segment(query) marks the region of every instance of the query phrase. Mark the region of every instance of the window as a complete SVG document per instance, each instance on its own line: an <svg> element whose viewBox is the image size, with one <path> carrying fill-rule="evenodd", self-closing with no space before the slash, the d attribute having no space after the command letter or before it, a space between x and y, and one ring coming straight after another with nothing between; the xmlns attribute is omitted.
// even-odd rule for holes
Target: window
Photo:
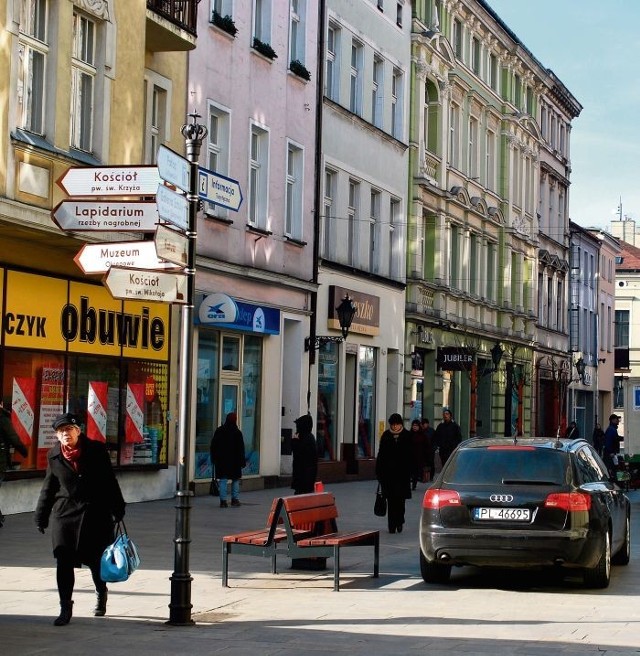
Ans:
<svg viewBox="0 0 640 656"><path fill-rule="evenodd" d="M255 124L251 126L250 143L249 201L249 212L248 221L250 225L263 229L267 229L267 211L268 203L267 196L268 190L267 186L268 176L268 153L269 147L268 132Z"/></svg>
<svg viewBox="0 0 640 656"><path fill-rule="evenodd" d="M392 128L392 133L395 138L401 139L403 135L403 73L399 70L395 68L393 72L392 83L391 110Z"/></svg>
<svg viewBox="0 0 640 656"><path fill-rule="evenodd" d="M270 44L271 38L271 2L268 0L253 0L253 27L252 36L263 43Z"/></svg>
<svg viewBox="0 0 640 656"><path fill-rule="evenodd" d="M513 179L512 181L513 185L513 193L512 198L515 205L522 208L522 163L519 149L515 149L512 151L513 155L513 167L512 171Z"/></svg>
<svg viewBox="0 0 640 656"><path fill-rule="evenodd" d="M402 27L403 23L403 3L401 2L397 2L396 5L396 23L398 27Z"/></svg>
<svg viewBox="0 0 640 656"><path fill-rule="evenodd" d="M478 136L478 120L472 117L471 117L469 121L468 148L468 155L467 170L469 177L477 178L478 174L478 146L477 142Z"/></svg>
<svg viewBox="0 0 640 656"><path fill-rule="evenodd" d="M489 84L491 88L496 92L498 88L498 60L495 54L491 53L489 56Z"/></svg>
<svg viewBox="0 0 640 656"><path fill-rule="evenodd" d="M564 329L564 279L559 279L557 282L556 311L555 324L555 328L559 331L563 331Z"/></svg>
<svg viewBox="0 0 640 656"><path fill-rule="evenodd" d="M233 17L233 0L211 0L211 13L216 12L222 17L228 16Z"/></svg>
<svg viewBox="0 0 640 656"><path fill-rule="evenodd" d="M486 136L486 169L485 173L486 177L486 185L489 190L496 191L496 134L491 131L487 131Z"/></svg>
<svg viewBox="0 0 640 656"><path fill-rule="evenodd" d="M368 250L369 256L369 270L375 273L380 273L380 245L378 241L380 214L381 193L377 190L372 189L370 195L369 241L369 246Z"/></svg>
<svg viewBox="0 0 640 656"><path fill-rule="evenodd" d="M497 261L497 248L495 244L489 243L487 246L487 269L486 292L485 292L487 300L495 300L496 281Z"/></svg>
<svg viewBox="0 0 640 656"><path fill-rule="evenodd" d="M389 277L392 278L399 276L401 269L401 258L402 250L400 227L400 200L391 197L389 207Z"/></svg>
<svg viewBox="0 0 640 656"><path fill-rule="evenodd" d="M349 180L348 208L347 213L348 218L347 251L347 263L352 266L357 266L359 261L358 254L359 205L360 199L360 186L358 182L353 180Z"/></svg>
<svg viewBox="0 0 640 656"><path fill-rule="evenodd" d="M629 348L629 310L615 310L615 329L614 346L618 348Z"/></svg>
<svg viewBox="0 0 640 656"><path fill-rule="evenodd" d="M350 111L361 116L362 108L362 74L364 49L361 43L353 38L351 48L351 62L350 85L350 96L349 107Z"/></svg>
<svg viewBox="0 0 640 656"><path fill-rule="evenodd" d="M90 153L93 146L93 113L95 84L97 74L95 56L96 25L94 21L78 12L73 13L73 35L71 71L71 146Z"/></svg>
<svg viewBox="0 0 640 656"><path fill-rule="evenodd" d="M526 110L529 115L533 115L533 90L531 87L527 87L526 90Z"/></svg>
<svg viewBox="0 0 640 656"><path fill-rule="evenodd" d="M481 67L481 47L480 40L476 37L472 37L471 60L471 67L473 71L476 75L480 75Z"/></svg>
<svg viewBox="0 0 640 656"><path fill-rule="evenodd" d="M449 113L449 164L454 168L458 168L459 162L459 122L460 110L458 106L451 103Z"/></svg>
<svg viewBox="0 0 640 656"><path fill-rule="evenodd" d="M212 171L228 176L229 172L230 142L230 115L227 109L209 102L209 128L207 138L207 168ZM228 209L207 202L206 211L214 214L219 217L228 217Z"/></svg>
<svg viewBox="0 0 640 656"><path fill-rule="evenodd" d="M290 61L296 61L305 62L305 51L306 37L305 33L306 11L306 4L305 0L291 0L290 9L290 32L289 39Z"/></svg>
<svg viewBox="0 0 640 656"><path fill-rule="evenodd" d="M475 296L478 294L479 263L478 258L478 236L471 232L469 239L469 255L468 266L469 278L468 289L469 293Z"/></svg>
<svg viewBox="0 0 640 656"><path fill-rule="evenodd" d="M381 128L383 124L383 110L384 96L383 92L384 84L384 61L380 56L374 55L373 65L372 86L372 122L376 127Z"/></svg>
<svg viewBox="0 0 640 656"><path fill-rule="evenodd" d="M170 121L170 113L168 109L171 103L171 81L164 77L150 70L145 70L145 121L144 144L144 160L146 164L155 164L157 160L157 154L159 146L168 140Z"/></svg>
<svg viewBox="0 0 640 656"><path fill-rule="evenodd" d="M516 74L514 77L514 93L513 102L515 106L519 109L521 108L522 98L522 84L520 76Z"/></svg>
<svg viewBox="0 0 640 656"><path fill-rule="evenodd" d="M287 156L286 191L285 235L298 240L302 239L303 188L304 154L303 149L290 141L288 145Z"/></svg>
<svg viewBox="0 0 640 656"><path fill-rule="evenodd" d="M459 271L460 257L460 246L459 231L457 225L451 225L449 232L450 237L449 260L449 283L452 288L460 289Z"/></svg>
<svg viewBox="0 0 640 656"><path fill-rule="evenodd" d="M325 90L325 95L335 102L339 102L340 72L340 61L339 57L340 41L340 31L338 27L333 24L329 24L327 35L327 50Z"/></svg>
<svg viewBox="0 0 640 656"><path fill-rule="evenodd" d="M47 5L46 0L22 0L20 21L19 50L19 62L18 97L19 125L25 129L38 134L44 134L44 115L46 64L49 51L47 40Z"/></svg>
<svg viewBox="0 0 640 656"><path fill-rule="evenodd" d="M456 18L453 22L452 33L453 48L456 56L458 59L462 59L463 50L462 33L462 24L460 20Z"/></svg>
<svg viewBox="0 0 640 656"><path fill-rule="evenodd" d="M333 207L335 195L335 189L337 174L333 171L329 169L325 169L324 184L323 215L323 224L324 228L322 246L322 251L321 255L326 258L332 258L333 253L332 246L332 235L335 228L333 224L334 216L334 211Z"/></svg>

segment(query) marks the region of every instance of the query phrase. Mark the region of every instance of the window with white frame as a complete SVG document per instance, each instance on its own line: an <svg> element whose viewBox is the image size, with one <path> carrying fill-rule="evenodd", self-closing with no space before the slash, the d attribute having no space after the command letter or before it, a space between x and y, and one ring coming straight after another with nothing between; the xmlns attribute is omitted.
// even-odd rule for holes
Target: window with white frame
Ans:
<svg viewBox="0 0 640 656"><path fill-rule="evenodd" d="M208 109L207 159L207 169L223 175L229 176L230 144L230 114L228 109L219 105L209 102ZM208 202L205 207L206 212L223 218L228 216L228 209Z"/></svg>
<svg viewBox="0 0 640 656"><path fill-rule="evenodd" d="M538 319L538 325L545 325L544 310L544 280L543 273L539 271L538 276L538 305L537 309Z"/></svg>
<svg viewBox="0 0 640 656"><path fill-rule="evenodd" d="M363 70L364 48L361 42L352 38L351 49L350 86L350 92L349 107L350 111L358 115L362 114L362 78Z"/></svg>
<svg viewBox="0 0 640 656"><path fill-rule="evenodd" d="M512 171L513 181L513 195L512 200L517 207L522 207L522 160L520 150L516 148L512 149L513 161Z"/></svg>
<svg viewBox="0 0 640 656"><path fill-rule="evenodd" d="M325 95L330 99L339 103L340 73L340 41L341 33L340 28L336 25L330 22L327 33Z"/></svg>
<svg viewBox="0 0 640 656"><path fill-rule="evenodd" d="M19 126L29 131L39 134L44 134L44 120L46 65L49 52L49 45L47 41L47 0L22 0L21 7L19 41L18 49L19 57L19 73L17 94L19 115L18 120Z"/></svg>
<svg viewBox="0 0 640 656"><path fill-rule="evenodd" d="M370 196L369 234L368 236L369 242L369 246L368 250L369 256L369 271L375 273L379 273L380 267L380 246L378 242L379 236L381 194L379 190L371 189Z"/></svg>
<svg viewBox="0 0 640 656"><path fill-rule="evenodd" d="M170 113L168 109L171 105L171 91L172 85L171 80L152 71L145 70L144 80L145 88L145 119L144 142L144 163L149 164L155 164L157 160L157 154L159 146L167 141L170 130Z"/></svg>
<svg viewBox="0 0 640 656"><path fill-rule="evenodd" d="M403 123L403 97L404 91L403 87L404 81L403 72L394 67L392 78L391 110L392 126L392 135L397 139L402 139L404 126Z"/></svg>
<svg viewBox="0 0 640 656"><path fill-rule="evenodd" d="M379 128L383 126L383 110L384 96L383 92L384 84L384 61L380 56L376 54L373 60L372 83L372 124Z"/></svg>
<svg viewBox="0 0 640 656"><path fill-rule="evenodd" d="M453 49L455 54L458 59L462 59L463 51L463 28L462 23L459 19L455 18L453 22L452 29L452 41Z"/></svg>
<svg viewBox="0 0 640 656"><path fill-rule="evenodd" d="M486 269L487 271L485 293L485 297L489 300L493 301L496 299L497 279L496 280L497 272L497 246L493 243L487 243L487 265Z"/></svg>
<svg viewBox="0 0 640 656"><path fill-rule="evenodd" d="M349 180L348 203L347 216L348 220L347 233L347 263L351 266L357 266L359 261L358 254L359 211L360 205L360 185L358 181L351 179Z"/></svg>
<svg viewBox="0 0 640 656"><path fill-rule="evenodd" d="M396 24L399 28L403 26L403 3L401 2L396 2Z"/></svg>
<svg viewBox="0 0 640 656"><path fill-rule="evenodd" d="M334 216L335 189L336 187L337 174L333 169L326 168L324 178L323 215L323 223L322 256L328 259L333 259L333 236L335 231Z"/></svg>
<svg viewBox="0 0 640 656"><path fill-rule="evenodd" d="M449 158L449 165L455 168L459 168L459 148L460 126L460 108L456 105L451 103L449 111L449 150L448 154Z"/></svg>
<svg viewBox="0 0 640 656"><path fill-rule="evenodd" d="M289 141L287 149L286 192L285 227L285 235L293 239L300 241L302 237L303 191L304 151L299 145Z"/></svg>
<svg viewBox="0 0 640 656"><path fill-rule="evenodd" d="M251 226L267 230L268 184L269 132L256 124L252 124L250 134L250 159L249 182L249 212L248 221Z"/></svg>
<svg viewBox="0 0 640 656"><path fill-rule="evenodd" d="M486 169L485 173L486 177L486 185L489 190L495 191L496 183L496 134L489 129L486 134Z"/></svg>
<svg viewBox="0 0 640 656"><path fill-rule="evenodd" d="M252 33L253 39L256 39L265 44L270 44L271 40L271 9L272 5L271 0L253 0L253 26Z"/></svg>
<svg viewBox="0 0 640 656"><path fill-rule="evenodd" d="M489 85L494 91L498 91L498 59L496 55L490 52L489 59L489 67L488 65L489 73Z"/></svg>
<svg viewBox="0 0 640 656"><path fill-rule="evenodd" d="M479 262L478 254L479 250L479 241L478 236L474 233L470 233L469 238L469 254L467 270L468 270L468 290L471 295L475 296L478 294Z"/></svg>
<svg viewBox="0 0 640 656"><path fill-rule="evenodd" d="M306 0L290 0L290 18L289 51L289 61L298 61L304 64L306 55L305 49L306 41Z"/></svg>
<svg viewBox="0 0 640 656"><path fill-rule="evenodd" d="M228 16L233 17L233 0L211 0L211 13L215 12L222 17Z"/></svg>
<svg viewBox="0 0 640 656"><path fill-rule="evenodd" d="M449 226L449 239L450 243L449 254L449 285L453 288L460 289L460 258L461 254L459 233L459 229L457 225L453 224Z"/></svg>
<svg viewBox="0 0 640 656"><path fill-rule="evenodd" d="M389 277L392 278L399 275L401 264L399 257L401 253L400 213L401 203L399 199L391 197L389 204Z"/></svg>
<svg viewBox="0 0 640 656"><path fill-rule="evenodd" d="M476 75L480 75L481 69L481 44L479 39L475 35L472 39L471 56L471 67L473 71Z"/></svg>
<svg viewBox="0 0 640 656"><path fill-rule="evenodd" d="M96 35L97 27L95 21L83 14L73 11L73 34L71 72L71 146L80 150L91 152L93 147L93 137L94 97L97 73L96 64Z"/></svg>
<svg viewBox="0 0 640 656"><path fill-rule="evenodd" d="M472 178L478 178L478 133L479 123L477 119L473 117L470 117L469 122L468 145L468 159L467 166L468 176Z"/></svg>

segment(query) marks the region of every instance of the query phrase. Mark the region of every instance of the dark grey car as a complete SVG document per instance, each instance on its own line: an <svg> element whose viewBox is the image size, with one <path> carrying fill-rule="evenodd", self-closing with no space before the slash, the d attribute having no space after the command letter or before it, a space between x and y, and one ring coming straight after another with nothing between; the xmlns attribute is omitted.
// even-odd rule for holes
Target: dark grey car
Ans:
<svg viewBox="0 0 640 656"><path fill-rule="evenodd" d="M603 588L609 585L611 563L626 565L630 557L630 502L596 452L586 441L549 438L482 438L465 441L457 448L424 496L420 524L420 562L422 578L428 583L447 582L453 565L525 568L578 568L584 571L584 582L588 587Z"/></svg>

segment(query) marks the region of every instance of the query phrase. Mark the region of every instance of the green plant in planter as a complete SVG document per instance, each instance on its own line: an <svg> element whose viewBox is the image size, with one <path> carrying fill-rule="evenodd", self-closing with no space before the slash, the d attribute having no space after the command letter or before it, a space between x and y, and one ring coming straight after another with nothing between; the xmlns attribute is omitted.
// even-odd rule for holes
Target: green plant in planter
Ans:
<svg viewBox="0 0 640 656"><path fill-rule="evenodd" d="M270 44L263 42L256 38L254 38L253 43L253 48L258 52L264 56L272 60L277 58L277 54L273 49Z"/></svg>
<svg viewBox="0 0 640 656"><path fill-rule="evenodd" d="M229 34L234 37L238 30L231 16L229 15L222 16L220 13L214 10L212 14L212 18L211 22L217 27L221 29Z"/></svg>
<svg viewBox="0 0 640 656"><path fill-rule="evenodd" d="M311 79L311 75L307 68L305 67L303 63L298 60L292 60L290 63L289 68L291 72L300 77L308 81Z"/></svg>

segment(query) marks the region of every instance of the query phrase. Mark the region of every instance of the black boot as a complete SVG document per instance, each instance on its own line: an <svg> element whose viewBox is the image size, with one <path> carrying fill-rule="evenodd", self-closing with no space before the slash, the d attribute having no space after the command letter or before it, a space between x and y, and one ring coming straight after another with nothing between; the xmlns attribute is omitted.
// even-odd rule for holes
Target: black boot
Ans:
<svg viewBox="0 0 640 656"><path fill-rule="evenodd" d="M102 592L97 592L96 599L96 605L94 609L94 616L99 617L104 616L106 612L107 602L108 596L108 592L106 589Z"/></svg>
<svg viewBox="0 0 640 656"><path fill-rule="evenodd" d="M70 601L61 601L61 608L60 615L54 620L53 624L56 626L61 626L66 625L70 622L72 615L73 601L69 600Z"/></svg>

